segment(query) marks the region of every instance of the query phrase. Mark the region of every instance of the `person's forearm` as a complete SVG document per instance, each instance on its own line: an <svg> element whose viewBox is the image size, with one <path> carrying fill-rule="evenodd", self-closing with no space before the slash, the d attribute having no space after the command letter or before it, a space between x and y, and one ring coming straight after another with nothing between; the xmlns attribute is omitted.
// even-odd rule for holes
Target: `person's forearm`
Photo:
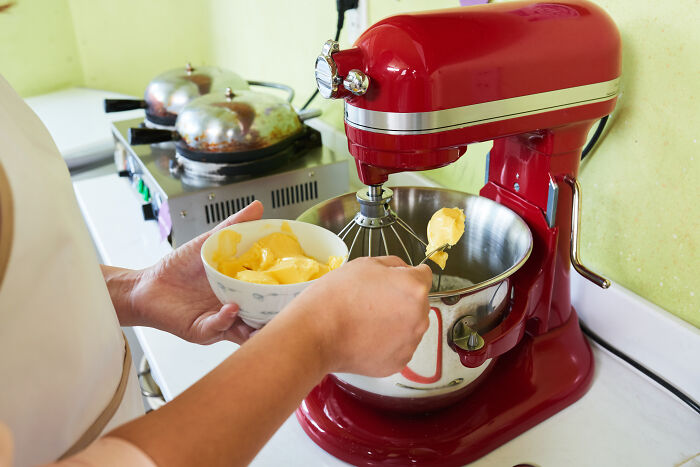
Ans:
<svg viewBox="0 0 700 467"><path fill-rule="evenodd" d="M315 323L304 322L304 314L291 309L281 314L219 366L189 389L165 406L115 430L109 435L124 438L141 448L160 465L177 466L184 465L243 465L249 463L264 444L326 373L329 367L320 348Z"/></svg>
<svg viewBox="0 0 700 467"><path fill-rule="evenodd" d="M121 326L126 326L145 325L141 317L137 312L132 302L132 292L134 285L138 279L138 271L122 268L104 265L100 265L110 296L118 317Z"/></svg>

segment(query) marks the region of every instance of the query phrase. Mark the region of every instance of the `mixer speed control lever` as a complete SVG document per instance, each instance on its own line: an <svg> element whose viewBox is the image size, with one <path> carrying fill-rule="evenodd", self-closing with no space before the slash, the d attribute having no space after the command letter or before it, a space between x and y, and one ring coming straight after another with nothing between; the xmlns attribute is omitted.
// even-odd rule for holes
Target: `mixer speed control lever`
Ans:
<svg viewBox="0 0 700 467"><path fill-rule="evenodd" d="M348 74L344 80L343 83L344 88L351 92L353 94L359 96L363 95L366 93L369 86L369 79L364 73L356 69L352 69Z"/></svg>

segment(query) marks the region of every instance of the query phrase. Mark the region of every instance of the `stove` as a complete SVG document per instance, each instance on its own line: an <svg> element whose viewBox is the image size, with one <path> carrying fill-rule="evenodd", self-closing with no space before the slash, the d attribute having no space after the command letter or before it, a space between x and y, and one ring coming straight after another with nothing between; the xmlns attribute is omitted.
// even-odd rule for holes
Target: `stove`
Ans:
<svg viewBox="0 0 700 467"><path fill-rule="evenodd" d="M144 220L158 222L162 237L176 247L205 232L255 200L260 200L265 206L264 218L280 218L293 219L320 201L349 192L349 159L321 146L320 134L308 126L304 128L304 136L275 156L255 161L253 171L249 165L239 167L244 174L237 175L236 165L209 164L205 163L189 164L176 154L176 146L172 142L133 146L128 143L129 129L143 125L144 119L133 119L113 122L111 127L115 142L115 163L120 176L128 178L132 187L143 200L141 207Z"/></svg>

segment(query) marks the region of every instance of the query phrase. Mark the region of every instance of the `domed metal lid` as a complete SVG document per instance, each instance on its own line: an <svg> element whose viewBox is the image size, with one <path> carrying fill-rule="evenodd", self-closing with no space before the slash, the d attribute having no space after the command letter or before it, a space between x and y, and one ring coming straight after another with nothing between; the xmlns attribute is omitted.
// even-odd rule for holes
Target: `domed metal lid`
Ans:
<svg viewBox="0 0 700 467"><path fill-rule="evenodd" d="M248 90L248 82L235 73L217 67L203 66L195 68L188 63L186 67L165 72L154 78L149 84L144 93L144 99L147 105L146 111L148 119L158 124L171 126L175 124L175 119L185 105L196 98L212 92L223 92L227 87L236 90Z"/></svg>
<svg viewBox="0 0 700 467"><path fill-rule="evenodd" d="M299 117L290 103L273 95L246 90L235 91L228 87L225 92L209 94L193 100L181 110L176 123L176 129L180 138L179 144L183 144L187 150L202 153L232 153L264 149L290 139L301 132L303 127Z"/></svg>

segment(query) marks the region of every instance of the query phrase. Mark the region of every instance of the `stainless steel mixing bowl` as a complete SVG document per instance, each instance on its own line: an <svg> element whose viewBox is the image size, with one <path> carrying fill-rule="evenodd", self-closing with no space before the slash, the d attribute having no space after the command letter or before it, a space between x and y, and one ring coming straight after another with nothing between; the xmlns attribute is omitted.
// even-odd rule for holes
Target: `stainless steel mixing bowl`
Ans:
<svg viewBox="0 0 700 467"><path fill-rule="evenodd" d="M510 276L524 264L532 250L532 235L526 223L511 210L489 199L452 190L415 187L395 187L391 206L396 215L425 240L427 224L434 212L443 207L458 207L464 210L466 218L464 237L448 251L449 257L444 271L429 260L435 276L442 273L441 288L430 293L430 326L407 368L400 373L384 378L371 378L357 375L337 374L342 386L355 396L381 406L409 410L413 408L428 409L447 404L454 400L449 395L461 396L470 384L480 376L490 364L490 359L477 368L468 368L462 365L457 354L449 345L455 345L467 351L478 350L483 343L480 336L495 328L510 311L511 287ZM303 213L298 220L320 225L334 232L339 232L353 219L359 208L354 192L322 202ZM403 247L398 239L389 231L385 236L388 252L402 256ZM425 256L424 246L416 240L409 242L402 239L412 258L421 258ZM349 244L353 240L348 237L344 240ZM368 250L356 248L354 252Z"/></svg>
<svg viewBox="0 0 700 467"><path fill-rule="evenodd" d="M431 297L440 297L476 291L496 284L514 272L527 260L532 248L532 235L526 223L511 210L489 199L453 190L417 187L395 187L391 205L394 212L425 240L427 224L434 212L443 207L458 207L464 210L466 218L465 234L458 244L448 250L449 256L444 274L468 279L474 285L458 290L445 289L432 293ZM299 216L298 220L320 225L337 233L353 218L359 209L355 193L349 193L318 204ZM413 258L421 258L426 255L423 247L418 241L404 242ZM386 234L389 252L402 256L402 248L395 236ZM434 263L428 262L436 273L440 270ZM346 237L346 243L350 244L351 238ZM351 259L358 254L356 248Z"/></svg>

